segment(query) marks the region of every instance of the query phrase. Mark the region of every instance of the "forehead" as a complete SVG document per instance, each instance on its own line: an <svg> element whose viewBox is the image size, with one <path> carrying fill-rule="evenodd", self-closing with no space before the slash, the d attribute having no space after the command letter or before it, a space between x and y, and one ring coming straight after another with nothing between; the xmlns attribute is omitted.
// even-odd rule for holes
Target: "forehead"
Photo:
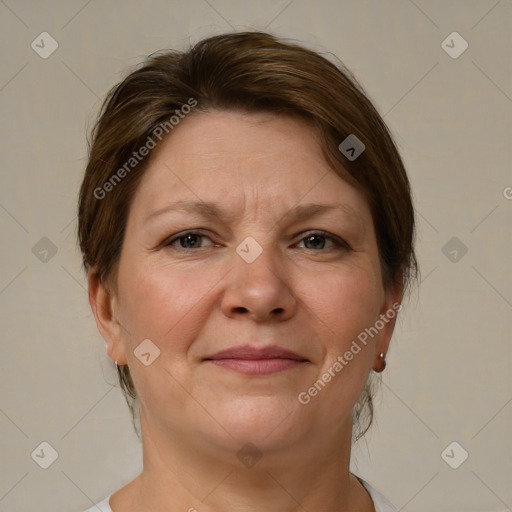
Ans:
<svg viewBox="0 0 512 512"><path fill-rule="evenodd" d="M327 168L327 164L324 160L317 133L308 122L300 118L269 113L248 113L233 111L214 111L195 113L185 118L155 150L155 159L169 163L199 164L203 170L215 166L219 171L229 164L237 163L243 171L245 164L266 163L261 167L259 175L265 174L266 170L273 171L278 165L270 165L272 159L293 164L299 172L303 168L297 164L305 158L307 163ZM290 165L281 165L281 175L290 169Z"/></svg>
<svg viewBox="0 0 512 512"><path fill-rule="evenodd" d="M136 195L137 206L145 209L163 207L171 200L183 200L208 201L230 203L235 210L242 209L248 204L258 204L259 209L286 210L301 202L312 203L343 203L355 211L367 208L361 194L337 175L325 160L317 133L309 123L299 118L265 113L248 114L239 112L215 111L191 115L182 120L165 140L156 148Z"/></svg>

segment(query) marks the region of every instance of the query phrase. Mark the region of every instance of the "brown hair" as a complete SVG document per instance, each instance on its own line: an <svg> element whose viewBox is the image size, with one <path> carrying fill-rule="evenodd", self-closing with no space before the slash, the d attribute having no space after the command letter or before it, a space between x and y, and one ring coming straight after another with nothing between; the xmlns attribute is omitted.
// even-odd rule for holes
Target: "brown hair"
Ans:
<svg viewBox="0 0 512 512"><path fill-rule="evenodd" d="M372 212L381 263L384 288L400 283L405 290L412 277L417 276L417 265L413 247L415 223L409 183L403 163L385 123L351 73L341 63L337 66L319 54L295 44L285 43L266 33L242 32L219 35L202 40L185 52L167 50L155 53L108 93L91 135L88 163L79 196L78 219L78 235L85 269L93 268L104 284L116 289L117 270L130 204L150 158L135 159L142 147L149 147L160 132L172 133L173 117L183 117L186 105L194 108L190 115L212 109L271 112L302 117L309 122L319 135L325 157L339 176L361 190L365 196ZM370 379L354 411L359 438L368 430L374 417ZM120 383L131 411L137 395L127 366L118 367ZM364 145L364 150L356 159L350 158L338 148L346 138L355 135ZM367 421L363 426L359 418L367 408Z"/></svg>

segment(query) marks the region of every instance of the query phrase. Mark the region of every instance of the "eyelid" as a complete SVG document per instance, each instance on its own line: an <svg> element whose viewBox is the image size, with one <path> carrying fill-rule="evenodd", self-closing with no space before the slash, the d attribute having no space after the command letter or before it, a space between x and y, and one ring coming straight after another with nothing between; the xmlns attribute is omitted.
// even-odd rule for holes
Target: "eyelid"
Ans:
<svg viewBox="0 0 512 512"><path fill-rule="evenodd" d="M203 230L199 228L197 229L191 229L183 231L177 233L172 235L164 240L160 245L160 247L166 247L189 235L198 235L207 238L212 238ZM185 251L190 251L190 249L178 248Z"/></svg>
<svg viewBox="0 0 512 512"><path fill-rule="evenodd" d="M323 230L309 230L298 233L294 238L300 235L300 237L294 245L301 242L307 238L313 236L318 235L330 240L334 243L334 247L330 249L343 248L347 250L352 250L350 244L340 237ZM208 238L213 242L208 234L203 229L199 228L197 229L193 229L182 231L171 236L164 240L160 245L160 247L169 247L180 239L190 235L197 235ZM178 246L177 249L189 252L197 249L186 249ZM323 252L329 249L319 249L321 250L309 249L315 252ZM203 247L199 247L198 249L204 248Z"/></svg>
<svg viewBox="0 0 512 512"><path fill-rule="evenodd" d="M300 232L301 238L297 241L300 242L304 240L304 239L312 236L319 235L334 242L334 244L341 248L344 248L348 250L353 250L348 242L342 238L323 230L308 230L310 231ZM321 252L320 250L316 252Z"/></svg>

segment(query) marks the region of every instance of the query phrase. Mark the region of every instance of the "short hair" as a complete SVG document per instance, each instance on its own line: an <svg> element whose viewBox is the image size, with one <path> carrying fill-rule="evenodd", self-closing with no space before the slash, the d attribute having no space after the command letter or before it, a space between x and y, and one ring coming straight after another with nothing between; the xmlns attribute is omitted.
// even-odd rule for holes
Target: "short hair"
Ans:
<svg viewBox="0 0 512 512"><path fill-rule="evenodd" d="M331 167L339 176L362 192L371 210L385 289L398 284L405 290L418 271L414 248L415 221L409 182L403 163L388 128L359 83L341 62L336 65L322 55L297 44L286 42L264 32L239 32L218 35L201 40L187 51L163 50L150 55L139 67L109 91L91 134L88 162L79 194L78 217L78 235L85 271L94 268L105 287L117 289L117 272L130 205L152 155L135 162L133 154L164 130L172 137L173 115L191 110L190 115L213 110L238 111L249 113L265 112L298 117L308 122L318 134L323 154ZM373 421L372 385L371 376L354 410L354 420L358 428L355 440L365 434ZM118 367L120 384L132 413L137 396L128 366ZM352 140L352 153L348 147L342 144ZM365 425L361 422L365 410Z"/></svg>

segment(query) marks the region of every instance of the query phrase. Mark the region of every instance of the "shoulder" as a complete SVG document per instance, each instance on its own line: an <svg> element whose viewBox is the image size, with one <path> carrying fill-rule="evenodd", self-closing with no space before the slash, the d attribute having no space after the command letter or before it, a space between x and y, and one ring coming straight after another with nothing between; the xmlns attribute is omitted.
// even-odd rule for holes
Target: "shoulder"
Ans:
<svg viewBox="0 0 512 512"><path fill-rule="evenodd" d="M94 505L90 508L83 512L112 512L112 510L109 504L110 494L109 496L100 502Z"/></svg>
<svg viewBox="0 0 512 512"><path fill-rule="evenodd" d="M367 482L360 477L356 476L356 477L361 483L369 493L374 503L375 509L376 512L398 512L398 509L391 504L381 493L374 488Z"/></svg>

